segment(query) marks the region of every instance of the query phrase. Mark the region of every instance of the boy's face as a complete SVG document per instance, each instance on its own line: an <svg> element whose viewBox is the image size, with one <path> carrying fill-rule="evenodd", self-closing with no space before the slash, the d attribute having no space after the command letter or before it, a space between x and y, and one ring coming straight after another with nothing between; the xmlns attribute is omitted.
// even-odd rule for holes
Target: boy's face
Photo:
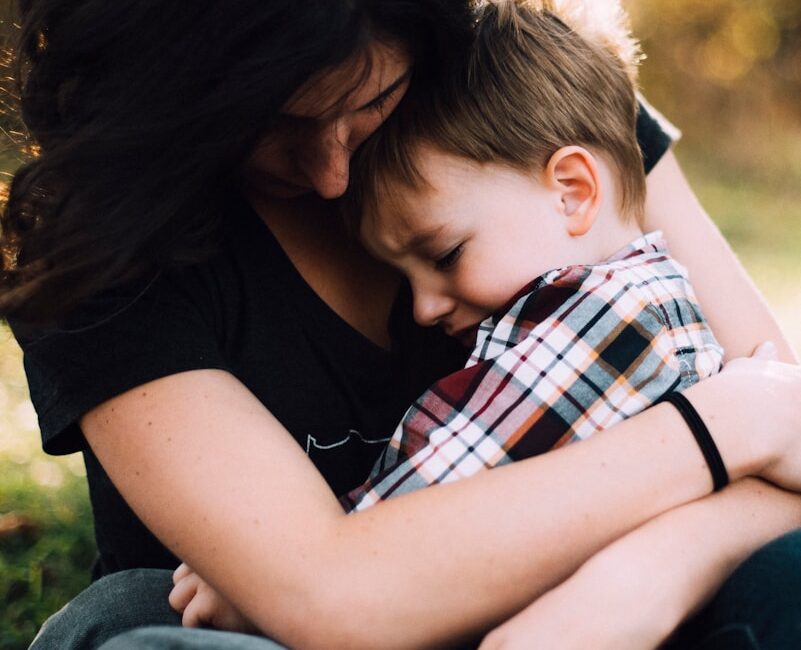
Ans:
<svg viewBox="0 0 801 650"><path fill-rule="evenodd" d="M362 221L361 238L372 253L402 271L409 279L414 295L414 317L418 323L428 326L438 324L448 333L469 346L474 343L478 324L503 307L521 288L546 271L565 264L565 250L571 250L570 237L565 230L560 210L561 193L540 184L540 175L533 171L526 173L495 164L482 165L421 146L419 168L432 187L418 191L397 190L404 193L394 206Z"/></svg>

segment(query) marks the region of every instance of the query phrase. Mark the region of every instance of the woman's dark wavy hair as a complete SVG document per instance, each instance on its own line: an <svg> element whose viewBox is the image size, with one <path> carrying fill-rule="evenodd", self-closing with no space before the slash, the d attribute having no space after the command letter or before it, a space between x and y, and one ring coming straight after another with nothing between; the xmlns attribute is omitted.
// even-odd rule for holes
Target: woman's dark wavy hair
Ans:
<svg viewBox="0 0 801 650"><path fill-rule="evenodd" d="M407 42L416 61L414 84L429 82L468 26L468 2L453 0L200 0L19 0L21 30L15 69L22 116L40 154L15 174L2 216L0 294L0 315L34 321L51 320L104 289L157 272L171 265L199 261L213 250L214 234L226 204L240 187L244 162L288 98L313 73L364 51L373 36Z"/></svg>

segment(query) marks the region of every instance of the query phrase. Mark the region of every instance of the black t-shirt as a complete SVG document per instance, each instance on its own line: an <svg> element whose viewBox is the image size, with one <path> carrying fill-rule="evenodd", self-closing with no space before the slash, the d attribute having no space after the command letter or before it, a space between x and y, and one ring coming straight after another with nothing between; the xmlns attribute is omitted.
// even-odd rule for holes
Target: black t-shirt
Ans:
<svg viewBox="0 0 801 650"><path fill-rule="evenodd" d="M303 280L266 226L244 201L234 200L225 216L218 253L205 263L166 272L153 279L103 294L82 307L58 328L41 329L10 323L23 349L32 402L37 410L45 452L56 454L84 452L99 553L95 577L123 569L141 567L173 568L177 562L130 510L86 444L77 422L86 411L133 387L164 376L195 369L223 369L233 374L274 414L300 444L337 495L360 485L409 404L434 380L463 365L467 351L435 329L423 329L412 323L409 290L402 291L392 315L393 350L387 351L373 344L336 315ZM637 125L647 164L654 165L670 144L670 137L644 112Z"/></svg>

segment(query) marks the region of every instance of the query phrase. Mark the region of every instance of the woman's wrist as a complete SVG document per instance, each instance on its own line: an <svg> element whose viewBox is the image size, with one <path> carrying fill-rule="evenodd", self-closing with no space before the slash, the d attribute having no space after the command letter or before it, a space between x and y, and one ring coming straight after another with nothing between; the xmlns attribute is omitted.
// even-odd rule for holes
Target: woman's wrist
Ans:
<svg viewBox="0 0 801 650"><path fill-rule="evenodd" d="M799 423L794 414L797 410L798 396L794 393L801 389L801 375L795 367L787 364L774 364L775 373L770 371L769 362L748 359L735 361L720 374L690 387L684 394L691 402L707 427L719 451L732 482L747 476L762 476L793 489L797 489L792 477L775 473L771 475L768 470L785 456L792 454L801 433ZM699 459L704 459L699 449Z"/></svg>
<svg viewBox="0 0 801 650"><path fill-rule="evenodd" d="M702 418L689 400L681 392L669 392L659 399L657 403L671 403L681 415L699 446L710 472L713 482L713 489L716 493L726 487L730 481L728 473L718 448Z"/></svg>

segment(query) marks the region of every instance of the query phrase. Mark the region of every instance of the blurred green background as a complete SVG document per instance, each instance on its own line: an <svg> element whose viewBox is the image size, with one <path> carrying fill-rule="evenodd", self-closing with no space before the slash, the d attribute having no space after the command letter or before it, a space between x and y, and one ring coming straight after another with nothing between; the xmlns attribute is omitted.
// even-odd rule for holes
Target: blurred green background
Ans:
<svg viewBox="0 0 801 650"><path fill-rule="evenodd" d="M675 150L704 205L716 220L767 297L797 350L801 350L801 4L794 0L630 0L626 3L647 56L642 68L641 85L648 99L684 132ZM94 550L89 507L81 457L49 458L40 452L35 416L27 395L19 351L9 333L0 326L0 604L0 647L12 650L25 647L42 620L86 584ZM18 157L8 147L0 163L9 171ZM14 131L16 122L7 112L0 125L7 132ZM7 16L7 2L1 2L0 18ZM9 106L9 97L0 95L0 106Z"/></svg>

